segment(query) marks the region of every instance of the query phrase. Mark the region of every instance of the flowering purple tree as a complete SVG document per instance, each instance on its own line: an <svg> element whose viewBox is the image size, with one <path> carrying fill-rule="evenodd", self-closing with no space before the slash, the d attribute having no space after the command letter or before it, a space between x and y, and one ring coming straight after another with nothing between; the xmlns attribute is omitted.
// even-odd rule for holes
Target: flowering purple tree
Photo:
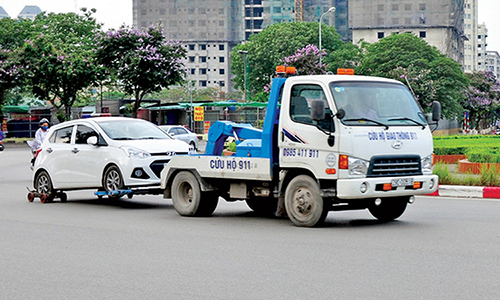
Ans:
<svg viewBox="0 0 500 300"><path fill-rule="evenodd" d="M431 70L427 69L417 68L413 64L405 68L400 66L393 70L389 73L391 77L402 82L410 88L414 95L416 99L422 107L430 107L433 101L438 100L436 96L436 85L433 79L429 75L431 74Z"/></svg>
<svg viewBox="0 0 500 300"><path fill-rule="evenodd" d="M310 44L300 49L298 49L296 53L281 60L282 63L286 65L295 67L298 74L302 75L306 75L325 74L327 69L327 65L319 62L319 58L324 56L327 54L325 50L320 50L316 45Z"/></svg>
<svg viewBox="0 0 500 300"><path fill-rule="evenodd" d="M109 70L109 74L117 80L118 85L122 87L125 92L135 97L135 102L133 108L133 116L137 117L137 112L145 95L150 93L159 91L163 88L167 88L171 85L181 82L184 78L185 73L182 61L186 52L179 42L167 40L161 28L156 26L138 30L123 25L121 28L97 35L97 53L100 63Z"/></svg>
<svg viewBox="0 0 500 300"><path fill-rule="evenodd" d="M3 113L1 108L4 104L7 91L16 86L20 79L20 67L13 61L12 57L13 55L11 51L7 50L0 50L0 124L3 119Z"/></svg>
<svg viewBox="0 0 500 300"><path fill-rule="evenodd" d="M470 85L465 93L466 98L462 106L469 111L470 118L473 122L473 126L477 127L481 127L481 124L488 124L494 117L495 113L499 108L500 88L500 84L493 73L489 71L480 71L466 75L470 78Z"/></svg>

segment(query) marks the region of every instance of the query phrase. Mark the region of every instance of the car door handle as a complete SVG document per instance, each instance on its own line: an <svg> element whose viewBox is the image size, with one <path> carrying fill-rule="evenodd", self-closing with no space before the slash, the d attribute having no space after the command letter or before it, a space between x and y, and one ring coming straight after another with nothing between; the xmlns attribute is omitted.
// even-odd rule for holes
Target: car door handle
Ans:
<svg viewBox="0 0 500 300"><path fill-rule="evenodd" d="M46 151L49 153L52 153L53 151L53 149L52 148L48 148Z"/></svg>
<svg viewBox="0 0 500 300"><path fill-rule="evenodd" d="M72 152L76 154L77 152L78 154L79 150L78 148L74 148L73 147Z"/></svg>

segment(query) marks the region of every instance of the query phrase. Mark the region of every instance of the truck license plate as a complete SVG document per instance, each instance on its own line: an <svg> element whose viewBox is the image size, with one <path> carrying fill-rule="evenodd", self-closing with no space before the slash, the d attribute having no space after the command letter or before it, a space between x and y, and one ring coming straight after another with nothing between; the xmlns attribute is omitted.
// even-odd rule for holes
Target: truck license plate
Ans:
<svg viewBox="0 0 500 300"><path fill-rule="evenodd" d="M399 178L397 179L392 179L391 183L392 187L410 186L413 186L414 182L414 179L412 178Z"/></svg>

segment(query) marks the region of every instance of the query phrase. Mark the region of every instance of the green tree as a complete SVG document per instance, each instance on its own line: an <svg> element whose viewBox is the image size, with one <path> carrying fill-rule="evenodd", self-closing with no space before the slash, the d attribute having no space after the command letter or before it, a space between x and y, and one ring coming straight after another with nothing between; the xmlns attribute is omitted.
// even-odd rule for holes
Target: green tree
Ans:
<svg viewBox="0 0 500 300"><path fill-rule="evenodd" d="M111 30L105 33L100 34L97 38L97 53L101 64L109 69L112 76L117 79L117 83L126 93L134 96L135 100L133 108L133 116L137 117L137 112L145 95L155 92L181 82L185 76L184 66L181 59L185 57L186 50L177 42L168 41L163 32L162 28L153 26L146 29L138 30L123 26L117 30Z"/></svg>
<svg viewBox="0 0 500 300"><path fill-rule="evenodd" d="M318 29L319 24L316 22L293 22L289 23L278 23L267 27L261 32L250 37L249 41L234 48L231 54L231 72L236 75L234 81L241 90L244 86L244 56L237 51L243 50L248 52L247 57L247 62L248 66L247 71L248 92L252 95L260 94L274 75L276 66L286 57L294 55L298 50L311 44L318 45L319 43ZM327 26L323 24L322 31L322 48L328 53L345 46L333 27Z"/></svg>
<svg viewBox="0 0 500 300"><path fill-rule="evenodd" d="M24 68L24 75L26 82L31 88L33 94L43 100L48 101L58 109L58 120L63 121L71 118L71 108L77 100L79 91L87 88L97 83L103 72L96 62L96 55L94 37L100 30L100 26L92 16L95 10L89 11L82 9L85 14L81 16L74 13L58 14L41 14L36 17L32 24L35 34L25 45L20 54L20 61Z"/></svg>
<svg viewBox="0 0 500 300"><path fill-rule="evenodd" d="M385 77L397 79L410 86L423 108L428 112L432 101L437 100L441 102L444 116L453 118L459 116L462 112L461 104L464 98L464 94L468 81L459 64L442 54L435 47L428 45L424 40L408 33L403 34L394 34L366 47L366 52L357 71L360 74Z"/></svg>
<svg viewBox="0 0 500 300"><path fill-rule="evenodd" d="M13 97L11 91L20 84L21 67L18 65L16 50L24 44L25 40L31 33L31 21L26 19L14 20L10 18L2 18L0 21L0 124L3 117L2 106L5 105L7 100Z"/></svg>
<svg viewBox="0 0 500 300"><path fill-rule="evenodd" d="M28 19L20 19L16 20L9 18L2 18L0 21L0 48L6 50L15 50L23 46L25 42L25 40L32 36L34 29L32 25L32 21Z"/></svg>

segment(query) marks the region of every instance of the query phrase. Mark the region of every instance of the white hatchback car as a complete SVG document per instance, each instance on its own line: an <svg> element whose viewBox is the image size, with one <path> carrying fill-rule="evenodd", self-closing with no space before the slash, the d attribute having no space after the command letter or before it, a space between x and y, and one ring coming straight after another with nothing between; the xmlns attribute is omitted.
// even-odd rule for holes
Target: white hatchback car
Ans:
<svg viewBox="0 0 500 300"><path fill-rule="evenodd" d="M66 122L53 126L43 143L34 165L33 186L38 193L48 195L49 201L66 190L85 189L91 189L95 188L108 192L127 188L153 186L160 186L160 173L164 167L174 155L184 155L194 150L187 144L181 141L173 139L157 126L145 120L119 117L101 117L97 118L75 120Z"/></svg>
<svg viewBox="0 0 500 300"><path fill-rule="evenodd" d="M170 135L176 139L181 140L191 145L194 149L198 149L198 136L194 133L184 127L185 126L179 125L160 125L159 127L165 131Z"/></svg>

